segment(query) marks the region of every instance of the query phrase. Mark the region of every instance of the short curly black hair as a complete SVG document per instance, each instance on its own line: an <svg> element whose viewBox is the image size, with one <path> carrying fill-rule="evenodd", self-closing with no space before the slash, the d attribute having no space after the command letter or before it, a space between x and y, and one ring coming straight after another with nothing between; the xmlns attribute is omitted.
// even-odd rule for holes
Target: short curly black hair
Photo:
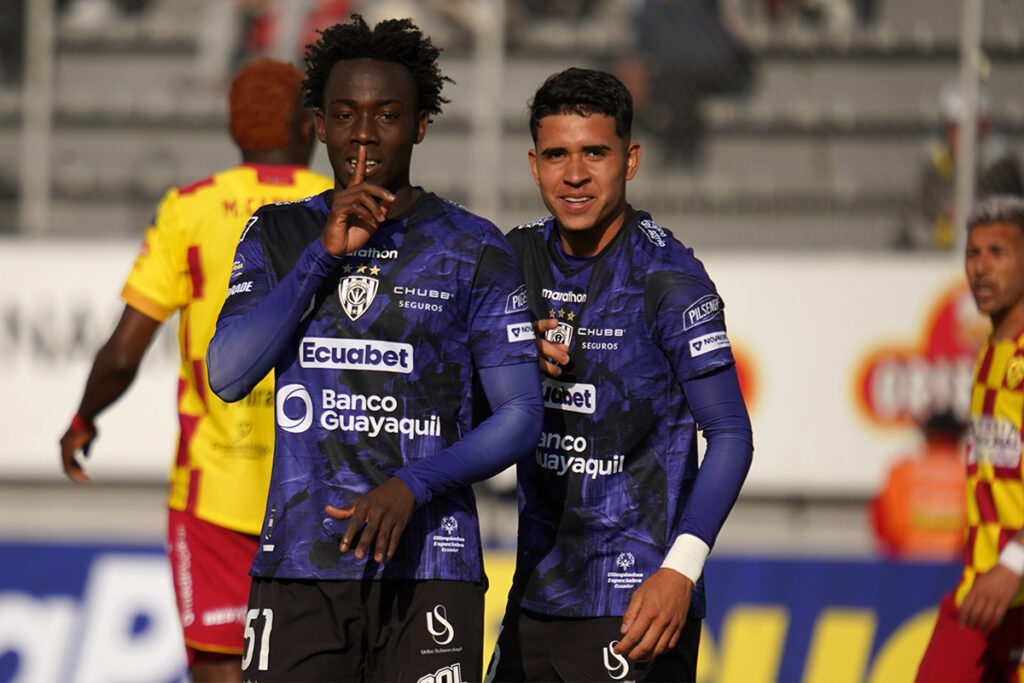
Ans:
<svg viewBox="0 0 1024 683"><path fill-rule="evenodd" d="M548 77L536 92L529 105L530 119L529 124L532 137L535 143L541 119L549 115L574 114L585 116L593 114L605 115L614 118L616 134L625 141L630 139L633 116L633 101L630 92L618 78L607 72L590 69L572 67Z"/></svg>
<svg viewBox="0 0 1024 683"><path fill-rule="evenodd" d="M308 108L323 110L326 84L335 63L346 60L367 59L397 63L406 67L412 75L417 89L419 110L434 116L441 113L441 105L450 101L440 95L444 81L455 82L440 72L437 62L441 50L409 19L390 19L382 21L371 30L361 15L353 14L349 23L337 24L319 32L321 37L314 43L308 46L305 57L306 71L303 83L304 101Z"/></svg>

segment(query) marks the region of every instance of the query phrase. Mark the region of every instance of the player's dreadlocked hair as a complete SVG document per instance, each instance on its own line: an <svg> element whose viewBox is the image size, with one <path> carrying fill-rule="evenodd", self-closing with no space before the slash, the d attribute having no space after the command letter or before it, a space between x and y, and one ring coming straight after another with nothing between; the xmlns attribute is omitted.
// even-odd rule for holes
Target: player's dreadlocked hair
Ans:
<svg viewBox="0 0 1024 683"><path fill-rule="evenodd" d="M261 59L240 70L232 80L229 92L229 131L236 144L244 151L263 151L275 149L288 145L291 139L297 100L302 82L302 73L290 63L268 59Z"/></svg>
<svg viewBox="0 0 1024 683"><path fill-rule="evenodd" d="M324 90L332 69L337 62L345 60L368 59L402 64L410 71L416 85L419 109L431 115L441 114L441 105L449 101L440 95L444 81L454 82L440 72L437 62L440 52L410 19L391 19L380 22L371 30L361 15L353 13L351 22L332 26L320 32L321 36L314 44L307 46L306 58L306 77L303 83L306 106L321 110L324 106Z"/></svg>
<svg viewBox="0 0 1024 683"><path fill-rule="evenodd" d="M626 142L630 139L633 111L633 103L631 94L621 81L613 75L602 71L572 67L548 77L538 90L529 105L530 113L530 131L535 143L541 118L561 114L576 114L584 116L595 114L606 115L614 119L616 134Z"/></svg>

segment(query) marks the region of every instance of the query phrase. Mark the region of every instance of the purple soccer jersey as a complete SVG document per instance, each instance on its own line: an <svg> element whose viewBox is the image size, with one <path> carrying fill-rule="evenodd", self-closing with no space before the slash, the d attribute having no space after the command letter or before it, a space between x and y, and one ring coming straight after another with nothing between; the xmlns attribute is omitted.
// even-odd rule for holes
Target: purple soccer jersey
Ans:
<svg viewBox="0 0 1024 683"><path fill-rule="evenodd" d="M323 281L276 365L276 437L274 463L260 547L251 570L256 577L332 580L368 578L482 580L479 530L472 490L465 485L419 502L393 559L384 565L339 552L339 541L347 522L331 519L324 510L327 504L341 507L388 479L400 468L438 453L466 435L478 421L481 396L474 388L475 371L537 361L523 290L523 277L504 236L492 224L426 191L408 211L382 224L363 248L343 257ZM267 206L255 213L237 249L231 289L220 317L241 315L259 303L298 262L313 240L318 240L329 210L330 192L299 203Z"/></svg>
<svg viewBox="0 0 1024 683"><path fill-rule="evenodd" d="M535 319L556 318L559 327L547 334L549 340L569 345L570 361L558 379L544 379L545 423L534 456L518 464L520 514L516 570L510 599L535 612L568 617L622 616L634 589L659 568L681 530L686 505L698 467L695 423L680 383L734 363L725 325L723 303L699 260L645 213L630 211L622 230L601 253L582 264L570 265L559 253L553 217L518 227L508 235L525 273L531 312ZM691 603L691 616L704 617L703 582L698 580Z"/></svg>

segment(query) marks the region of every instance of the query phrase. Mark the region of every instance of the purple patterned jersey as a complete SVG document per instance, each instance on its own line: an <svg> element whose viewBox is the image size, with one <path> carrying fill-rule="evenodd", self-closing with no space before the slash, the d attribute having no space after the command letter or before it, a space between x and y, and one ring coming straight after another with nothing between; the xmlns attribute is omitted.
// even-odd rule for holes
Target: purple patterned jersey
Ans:
<svg viewBox="0 0 1024 683"><path fill-rule="evenodd" d="M251 570L254 576L330 580L368 578L482 580L479 527L471 488L457 488L417 506L393 560L384 565L338 552L339 541L347 522L329 518L324 509L328 504L340 507L388 479L400 467L444 450L479 423L480 396L474 389L475 370L536 361L536 352L523 293L523 277L504 236L492 224L426 191L404 214L382 223L364 247L346 256L317 292L276 366L276 436L274 462L260 546ZM330 191L301 203L264 206L254 215L238 247L231 285L221 316L240 314L256 305L292 269L309 243L318 239L329 212Z"/></svg>
<svg viewBox="0 0 1024 683"><path fill-rule="evenodd" d="M634 589L657 570L680 531L688 498L698 466L695 424L680 383L734 363L725 327L723 305L701 262L646 213L629 210L622 230L601 253L581 265L571 266L559 254L553 217L515 228L508 236L525 272L530 309L534 319L556 318L559 328L548 332L548 339L569 345L570 361L558 379L544 379L545 419L535 456L518 464L520 510L516 572L510 597L525 608L550 615L586 617L623 615ZM699 580L691 602L691 615L704 615L703 583Z"/></svg>

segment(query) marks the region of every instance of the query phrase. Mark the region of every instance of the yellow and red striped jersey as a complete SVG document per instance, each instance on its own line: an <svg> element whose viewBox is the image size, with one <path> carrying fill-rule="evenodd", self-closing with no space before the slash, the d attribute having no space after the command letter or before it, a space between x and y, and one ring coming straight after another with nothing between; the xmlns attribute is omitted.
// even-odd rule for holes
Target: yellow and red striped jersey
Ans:
<svg viewBox="0 0 1024 683"><path fill-rule="evenodd" d="M990 340L981 351L975 372L971 403L971 425L967 453L967 542L965 550L965 568L956 592L956 604L960 605L977 575L989 570L997 563L1000 550L1024 525L1024 471L1022 465L1022 426L1024 419L1024 331L1013 340ZM1024 586L1010 605L1024 605Z"/></svg>
<svg viewBox="0 0 1024 683"><path fill-rule="evenodd" d="M269 374L244 400L231 404L224 403L209 389L204 357L226 294L236 246L250 215L263 204L303 199L331 187L331 180L300 166L276 166L243 164L186 187L170 190L162 199L121 295L128 305L161 322L180 310L178 337L181 361L178 388L179 433L170 486L169 506L221 526L256 535L261 529L272 461L274 439L273 378Z"/></svg>

